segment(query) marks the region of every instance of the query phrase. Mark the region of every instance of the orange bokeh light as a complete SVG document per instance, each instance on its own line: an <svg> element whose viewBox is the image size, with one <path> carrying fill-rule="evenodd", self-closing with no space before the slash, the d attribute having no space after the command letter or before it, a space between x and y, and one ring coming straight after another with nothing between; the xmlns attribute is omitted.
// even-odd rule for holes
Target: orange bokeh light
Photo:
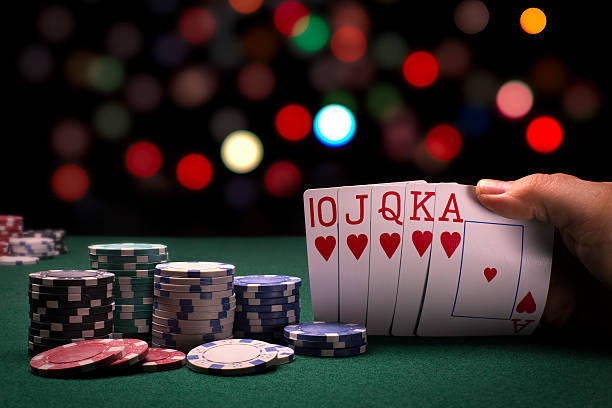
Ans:
<svg viewBox="0 0 612 408"><path fill-rule="evenodd" d="M89 186L89 177L85 170L77 165L71 164L60 166L55 172L52 177L52 188L57 197L65 201L76 201L82 198L87 193Z"/></svg>

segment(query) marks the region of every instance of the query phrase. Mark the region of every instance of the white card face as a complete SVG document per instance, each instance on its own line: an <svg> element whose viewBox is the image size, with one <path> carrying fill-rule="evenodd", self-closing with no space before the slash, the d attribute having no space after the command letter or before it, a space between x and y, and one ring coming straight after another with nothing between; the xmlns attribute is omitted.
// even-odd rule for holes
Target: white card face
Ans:
<svg viewBox="0 0 612 408"><path fill-rule="evenodd" d="M435 193L436 185L418 181L419 182L410 182L406 185L404 226L400 272L395 309L391 333L395 336L410 336L414 335L425 289L432 239L435 210Z"/></svg>
<svg viewBox="0 0 612 408"><path fill-rule="evenodd" d="M436 200L432 250L425 297L417 331L418 335L428 336L491 335L524 335L532 333L539 321L545 306L550 277L553 235L554 230L551 226L532 220L513 220L504 218L489 211L477 201L474 186L439 184L436 188Z"/></svg>
<svg viewBox="0 0 612 408"><path fill-rule="evenodd" d="M372 189L371 234L370 266L368 300L367 319L366 319L368 334L377 335L389 335L395 308L402 248L402 243L404 216L405 183L374 185Z"/></svg>
<svg viewBox="0 0 612 408"><path fill-rule="evenodd" d="M338 237L338 188L326 188L324 189L312 189L304 192L304 206L308 261L311 296L314 319L318 321L338 321Z"/></svg>
<svg viewBox="0 0 612 408"><path fill-rule="evenodd" d="M366 319L368 292L368 284L370 261L370 219L372 186L350 186L341 188L338 193L339 213L339 240L338 244L339 256L339 318L341 322L354 323L365 325Z"/></svg>

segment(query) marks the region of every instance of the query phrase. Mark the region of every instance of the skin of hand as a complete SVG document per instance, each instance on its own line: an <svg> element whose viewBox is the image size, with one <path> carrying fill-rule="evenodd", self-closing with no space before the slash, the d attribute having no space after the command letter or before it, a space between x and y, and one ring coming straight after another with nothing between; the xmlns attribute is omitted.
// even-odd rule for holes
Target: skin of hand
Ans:
<svg viewBox="0 0 612 408"><path fill-rule="evenodd" d="M612 182L589 182L567 174L533 174L511 182L486 179L480 180L476 187L476 195L483 205L498 214L511 219L535 219L555 226L564 245L556 239L553 260L550 288L542 322L550 326L561 327L565 325L575 312L577 294L575 285L570 274L577 269L587 269L594 277L605 285L607 289L600 284L598 290L603 289L604 296L610 299L612 284ZM563 252L569 251L579 262L572 263L569 254Z"/></svg>

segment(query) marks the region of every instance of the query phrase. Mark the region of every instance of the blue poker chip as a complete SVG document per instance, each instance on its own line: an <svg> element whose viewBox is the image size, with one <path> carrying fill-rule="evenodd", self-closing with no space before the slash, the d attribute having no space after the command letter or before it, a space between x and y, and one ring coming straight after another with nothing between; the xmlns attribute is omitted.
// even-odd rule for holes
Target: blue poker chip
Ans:
<svg viewBox="0 0 612 408"><path fill-rule="evenodd" d="M357 324L336 322L306 322L284 327L284 334L286 338L294 340L304 340L324 342L353 341L360 339L367 340L366 327Z"/></svg>
<svg viewBox="0 0 612 408"><path fill-rule="evenodd" d="M290 317L277 318L263 319L249 319L237 318L234 323L239 326L245 327L252 326L260 326L281 325L294 324L299 321L299 316L294 316Z"/></svg>
<svg viewBox="0 0 612 408"><path fill-rule="evenodd" d="M292 346L302 348L329 349L338 349L345 348L358 347L365 344L365 340L361 338L352 340L333 342L307 341L309 340L293 340L285 338L286 343Z"/></svg>
<svg viewBox="0 0 612 408"><path fill-rule="evenodd" d="M290 345L288 346L294 350L295 354L308 356L319 357L347 357L360 355L366 353L368 349L367 343L360 346L340 349L327 349L305 348L297 347Z"/></svg>
<svg viewBox="0 0 612 408"><path fill-rule="evenodd" d="M234 279L234 283L236 292L257 292L270 291L281 292L298 288L301 286L301 278L282 275L248 275L246 276L236 276Z"/></svg>
<svg viewBox="0 0 612 408"><path fill-rule="evenodd" d="M274 312L278 312L292 310L300 310L300 302L295 302L293 303L278 304L266 305L256 305L240 304L236 304L236 312L268 312L266 313Z"/></svg>
<svg viewBox="0 0 612 408"><path fill-rule="evenodd" d="M294 361L295 351L289 347L281 345L274 344L270 344L265 348L268 350L275 350L278 354L274 364L278 365L287 364Z"/></svg>
<svg viewBox="0 0 612 408"><path fill-rule="evenodd" d="M170 304L161 303L155 300L153 304L153 309L160 309L166 311L172 311L178 313L200 313L202 312L207 313L216 311L220 312L229 310L235 308L235 301L227 301L221 302L217 305L205 306L198 307L198 306L189 304L169 305Z"/></svg>
<svg viewBox="0 0 612 408"><path fill-rule="evenodd" d="M299 295L299 288L297 289L293 289L279 292L275 291L253 292L236 292L237 298L248 299L276 298L292 296Z"/></svg>

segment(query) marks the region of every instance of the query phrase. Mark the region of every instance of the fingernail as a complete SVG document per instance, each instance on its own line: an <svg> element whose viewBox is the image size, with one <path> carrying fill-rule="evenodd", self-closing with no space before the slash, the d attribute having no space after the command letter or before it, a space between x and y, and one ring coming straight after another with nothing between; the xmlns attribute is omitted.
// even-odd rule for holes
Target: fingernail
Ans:
<svg viewBox="0 0 612 408"><path fill-rule="evenodd" d="M512 186L512 182L503 181L488 179L483 179L478 182L477 186L481 194L488 195L497 195L502 194L510 190L511 186Z"/></svg>

